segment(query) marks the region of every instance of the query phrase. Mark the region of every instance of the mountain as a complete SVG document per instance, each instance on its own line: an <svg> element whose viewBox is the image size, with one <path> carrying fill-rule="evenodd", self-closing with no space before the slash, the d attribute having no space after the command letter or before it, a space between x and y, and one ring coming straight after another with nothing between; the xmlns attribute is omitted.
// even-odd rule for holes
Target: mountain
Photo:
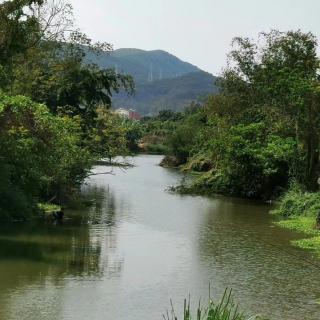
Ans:
<svg viewBox="0 0 320 320"><path fill-rule="evenodd" d="M147 82L169 78L177 77L188 73L200 71L200 69L188 63L182 61L176 57L164 51L160 50L146 51L138 49L131 49L125 48L116 50L110 53L103 53L98 56L87 51L87 59L97 64L103 68L116 68L119 73L123 73L133 75L137 83Z"/></svg>
<svg viewBox="0 0 320 320"><path fill-rule="evenodd" d="M189 73L179 77L154 81L149 83L136 84L135 93L133 96L123 93L113 96L113 102L115 107L120 107L128 109L132 108L141 114L148 115L157 114L160 110L167 109L175 111L180 111L193 102L201 102L204 98L210 94L214 94L218 92L218 88L214 85L216 78L210 74L203 71L199 71L197 72Z"/></svg>
<svg viewBox="0 0 320 320"><path fill-rule="evenodd" d="M113 107L118 108L134 109L144 115L156 114L159 110L168 109L179 111L193 102L201 101L207 95L216 93L218 90L214 84L216 79L213 75L205 72L193 65L183 61L171 54L161 50L146 51L138 49L125 48L116 50L110 53L103 53L98 55L88 52L86 58L88 62L92 62L97 64L102 68L114 68L120 73L129 74L133 76L135 83L135 95L129 96L123 92L113 96Z"/></svg>

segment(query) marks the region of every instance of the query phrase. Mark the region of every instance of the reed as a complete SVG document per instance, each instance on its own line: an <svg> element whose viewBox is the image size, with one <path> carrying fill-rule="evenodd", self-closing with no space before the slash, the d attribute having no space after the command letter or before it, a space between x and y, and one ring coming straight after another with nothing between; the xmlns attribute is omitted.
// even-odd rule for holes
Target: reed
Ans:
<svg viewBox="0 0 320 320"><path fill-rule="evenodd" d="M210 290L209 288L209 298L208 305L202 306L200 301L196 310L192 313L190 302L190 298L184 300L183 320L193 320L191 319L200 320L258 320L258 319L262 320L261 316L253 316L249 317L239 310L238 304L235 304L232 295L232 290L225 290L224 294L220 302L216 303L211 299ZM171 306L171 310L166 313L163 317L164 320L178 320L178 317L176 315L172 300L170 300Z"/></svg>

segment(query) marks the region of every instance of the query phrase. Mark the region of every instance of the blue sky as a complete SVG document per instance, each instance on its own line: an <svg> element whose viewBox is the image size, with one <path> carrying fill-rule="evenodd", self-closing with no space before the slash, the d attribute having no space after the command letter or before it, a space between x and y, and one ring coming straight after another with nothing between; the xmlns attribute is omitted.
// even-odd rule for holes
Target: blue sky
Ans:
<svg viewBox="0 0 320 320"><path fill-rule="evenodd" d="M234 36L247 36L255 39L260 31L268 31L272 29L287 30L299 29L313 32L316 36L320 37L320 0L193 0L74 0L70 0L74 7L78 27L95 40L111 42L115 48L131 47L149 50L158 49L165 50L211 73L218 74L226 63L226 56L230 49L230 42Z"/></svg>

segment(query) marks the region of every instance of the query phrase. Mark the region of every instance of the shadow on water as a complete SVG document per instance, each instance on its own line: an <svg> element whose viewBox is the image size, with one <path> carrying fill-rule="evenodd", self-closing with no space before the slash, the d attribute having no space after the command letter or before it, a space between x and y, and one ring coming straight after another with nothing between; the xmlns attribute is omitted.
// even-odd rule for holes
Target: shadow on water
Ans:
<svg viewBox="0 0 320 320"><path fill-rule="evenodd" d="M102 264L101 255L103 237L107 234L112 235L111 248L117 243L114 239L115 213L114 196L110 191L102 187L91 186L86 188L84 194L86 198L91 200L91 207L75 211L70 210L66 213L67 219L61 224L38 221L26 224L9 224L0 226L0 311L2 298L17 289L36 284L40 285L49 279L55 282L60 282L67 278L80 277L91 277L97 279L102 278L108 270L121 272L121 265L113 266ZM104 234L96 231L94 225L103 226Z"/></svg>

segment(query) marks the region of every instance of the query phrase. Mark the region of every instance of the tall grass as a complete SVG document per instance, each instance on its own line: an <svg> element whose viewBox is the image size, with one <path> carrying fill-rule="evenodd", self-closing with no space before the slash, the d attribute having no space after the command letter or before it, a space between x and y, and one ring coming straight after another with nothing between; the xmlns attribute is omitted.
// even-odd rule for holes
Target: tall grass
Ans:
<svg viewBox="0 0 320 320"><path fill-rule="evenodd" d="M319 214L320 210L320 192L313 192L315 193L305 191L301 186L295 184L281 197L276 209L272 210L271 213L285 218L292 217L302 216L311 217L315 217Z"/></svg>
<svg viewBox="0 0 320 320"><path fill-rule="evenodd" d="M247 317L243 312L239 311L238 305L234 303L231 290L226 290L223 297L219 303L214 303L211 298L209 292L209 297L208 306L202 307L200 301L197 308L193 314L192 312L190 302L190 296L188 302L185 298L184 302L183 320L193 320L191 319L200 320L258 320L258 319L262 320L262 318L258 316ZM164 320L178 320L178 317L176 316L174 306L171 300L171 311L167 311L166 315L162 315Z"/></svg>

